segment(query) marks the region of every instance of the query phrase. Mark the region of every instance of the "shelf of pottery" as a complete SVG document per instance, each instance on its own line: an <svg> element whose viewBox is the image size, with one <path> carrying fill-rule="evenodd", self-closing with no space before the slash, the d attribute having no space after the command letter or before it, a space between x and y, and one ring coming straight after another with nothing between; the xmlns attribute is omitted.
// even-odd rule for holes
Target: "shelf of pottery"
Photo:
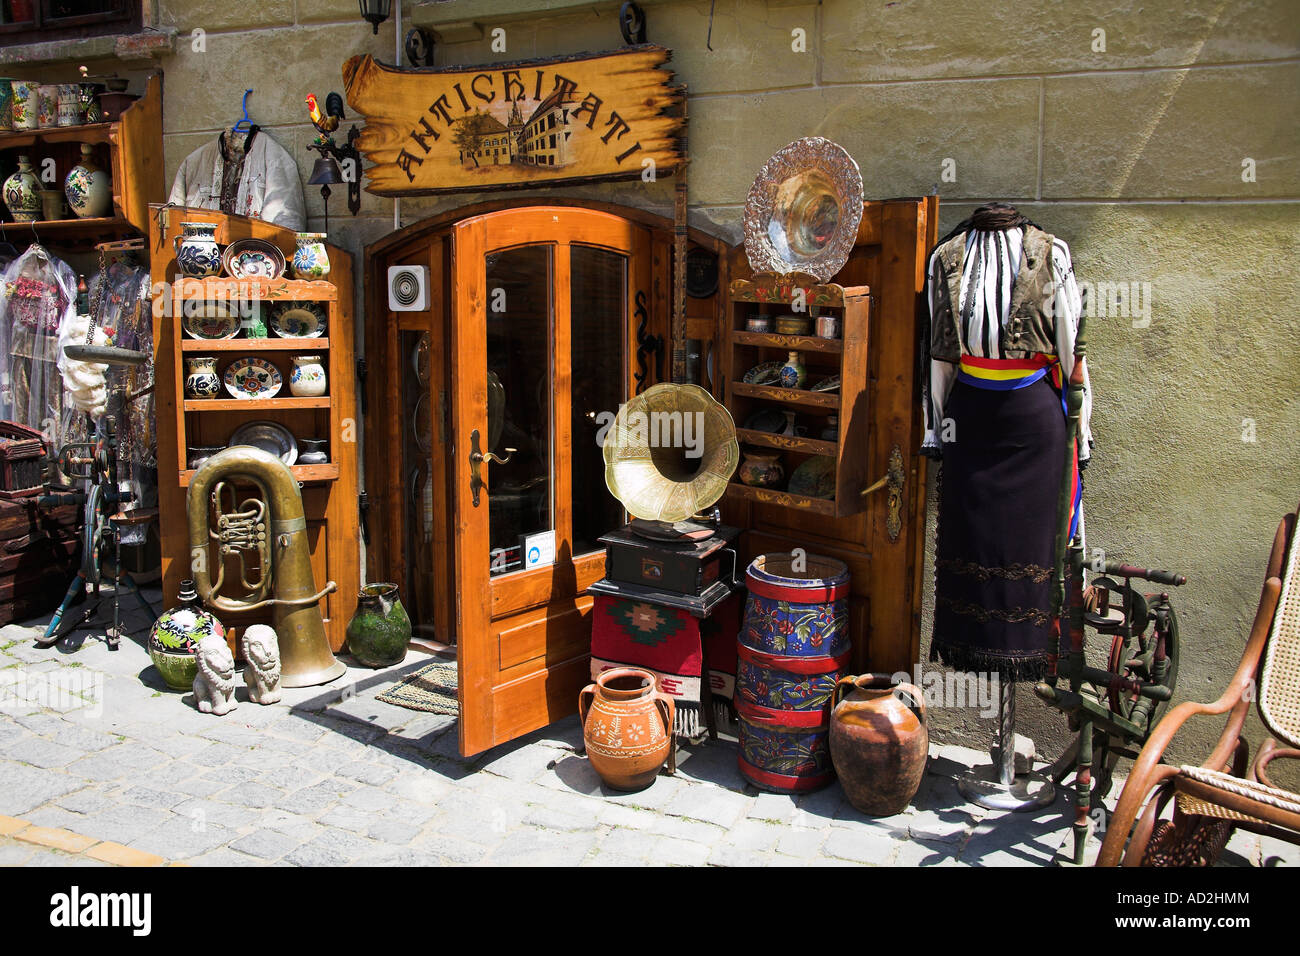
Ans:
<svg viewBox="0 0 1300 956"><path fill-rule="evenodd" d="M125 91L125 81L112 78L113 90L95 78L83 78L81 82L56 83L0 78L0 178L7 221L0 222L0 238L17 243L27 239L51 243L91 242L147 232L147 203L161 199L161 91L158 77L148 79L143 97Z"/></svg>
<svg viewBox="0 0 1300 956"><path fill-rule="evenodd" d="M265 239L245 238L221 248L216 240L217 223L183 223L175 258L183 274L171 285L172 309L183 334L176 337L177 398L178 448L185 450L180 485L188 486L197 468L212 454L234 444L256 445L282 459L301 482L336 480L341 468L331 457L329 436L342 433L330 387L336 373L329 336L338 305L338 289L326 280L330 264L320 235L299 233L298 249L289 264L280 247Z"/></svg>
<svg viewBox="0 0 1300 956"><path fill-rule="evenodd" d="M869 291L866 287L847 288L790 275L759 274L750 279L737 279L729 286L727 347L723 352L726 404L736 423L743 459L727 490L729 496L823 515L844 516L862 511L867 448L868 394L867 350Z"/></svg>

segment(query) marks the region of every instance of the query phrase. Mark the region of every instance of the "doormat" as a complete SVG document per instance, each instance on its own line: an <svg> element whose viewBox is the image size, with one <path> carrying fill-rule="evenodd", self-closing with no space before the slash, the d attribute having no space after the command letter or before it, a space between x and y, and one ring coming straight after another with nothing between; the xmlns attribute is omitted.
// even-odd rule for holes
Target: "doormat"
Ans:
<svg viewBox="0 0 1300 956"><path fill-rule="evenodd" d="M377 700L409 709L453 716L459 716L457 666L456 662L434 661L409 674L394 685L376 696Z"/></svg>

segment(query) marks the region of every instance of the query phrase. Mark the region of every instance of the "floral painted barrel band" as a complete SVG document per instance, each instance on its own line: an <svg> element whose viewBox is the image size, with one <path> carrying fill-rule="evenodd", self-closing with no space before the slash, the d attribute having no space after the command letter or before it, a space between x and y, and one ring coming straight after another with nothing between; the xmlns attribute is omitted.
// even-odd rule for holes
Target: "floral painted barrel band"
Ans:
<svg viewBox="0 0 1300 956"><path fill-rule="evenodd" d="M744 777L762 788L779 792L804 792L818 789L830 783L835 775L831 759L828 733L823 729L785 728L765 725L763 721L750 719L740 714L738 767Z"/></svg>
<svg viewBox="0 0 1300 956"><path fill-rule="evenodd" d="M791 673L806 675L824 673L828 671L828 662L836 670L843 670L847 665L851 657L851 647L829 658L825 655L814 657L794 657L770 654L759 651L743 643L738 644L737 651L740 659L765 669L777 669Z"/></svg>

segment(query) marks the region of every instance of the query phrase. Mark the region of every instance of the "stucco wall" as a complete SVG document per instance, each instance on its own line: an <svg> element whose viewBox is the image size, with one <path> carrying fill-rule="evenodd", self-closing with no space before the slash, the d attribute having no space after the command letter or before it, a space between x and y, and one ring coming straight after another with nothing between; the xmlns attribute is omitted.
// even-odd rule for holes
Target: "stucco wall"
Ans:
<svg viewBox="0 0 1300 956"><path fill-rule="evenodd" d="M1216 697L1237 661L1258 595L1264 557L1277 519L1300 498L1296 361L1300 294L1300 12L1292 0L1082 0L1076 3L912 2L717 0L710 51L705 47L709 2L644 2L650 40L674 49L673 66L690 91L690 192L693 223L737 240L741 204L755 170L774 150L803 135L820 134L842 143L859 161L871 197L940 193L943 233L981 201L1007 199L1071 244L1081 280L1139 285L1138 315L1098 316L1089 327L1097 449L1086 487L1090 544L1133 561L1185 571L1191 583L1176 595L1185 641L1179 696ZM160 22L180 29L176 55L164 59L166 160L169 179L185 155L236 118L242 89L255 88L249 112L299 159L305 183L314 155L302 97L341 88L339 65L358 51L393 61L394 22L373 37L352 0L264 0L256 5L199 0L160 0ZM480 63L618 47L617 4L495 0L476 2L407 3L407 17L465 39L438 45L437 65ZM331 239L355 250L393 228L393 202L366 196L360 218L346 216L341 189L334 192ZM1020 700L1024 727L1052 757L1064 744L1063 719L1024 691ZM671 182L566 190L670 212ZM936 738L984 743L993 725L964 710L935 713ZM479 198L402 201L403 223ZM1183 754L1203 753L1220 725L1213 721ZM319 193L306 189L313 228L321 225ZM505 28L505 52L492 50L494 27ZM205 30L205 52L192 48L193 29Z"/></svg>

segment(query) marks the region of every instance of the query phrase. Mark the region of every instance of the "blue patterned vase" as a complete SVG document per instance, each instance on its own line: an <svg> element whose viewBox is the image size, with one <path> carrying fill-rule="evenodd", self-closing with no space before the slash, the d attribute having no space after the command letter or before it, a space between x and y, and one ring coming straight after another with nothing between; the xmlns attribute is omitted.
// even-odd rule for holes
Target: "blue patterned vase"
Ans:
<svg viewBox="0 0 1300 956"><path fill-rule="evenodd" d="M219 275L221 271L221 250L215 239L216 223L187 222L182 224L182 235L174 239L177 265L183 275L198 278Z"/></svg>

